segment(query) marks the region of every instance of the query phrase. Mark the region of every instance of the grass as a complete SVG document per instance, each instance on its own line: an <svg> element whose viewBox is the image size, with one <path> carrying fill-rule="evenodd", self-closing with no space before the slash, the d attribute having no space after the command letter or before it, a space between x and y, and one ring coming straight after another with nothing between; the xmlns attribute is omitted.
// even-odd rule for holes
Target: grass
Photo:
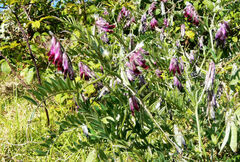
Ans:
<svg viewBox="0 0 240 162"><path fill-rule="evenodd" d="M77 161L85 159L86 154L85 150L80 150L77 152L73 153L66 147L71 146L71 142L74 139L84 138L81 131L79 130L80 128L64 133L58 140L63 142L63 145L58 147L51 147L49 156L37 156L36 149L42 147L39 145L43 142L42 138L49 136L48 131L50 130L54 130L58 127L54 122L63 119L65 114L70 112L60 104L56 104L49 106L48 105L49 109L51 124L50 128L46 126L46 119L44 109L40 108L36 110L36 106L33 105L20 96L28 95L23 89L23 88L19 83L17 79L10 75L6 76L0 74L0 81L1 82L0 91L2 92L0 95L0 160L1 161L63 161L68 160L73 161ZM30 122L31 116L34 114L34 117ZM34 109L37 111L34 113Z"/></svg>

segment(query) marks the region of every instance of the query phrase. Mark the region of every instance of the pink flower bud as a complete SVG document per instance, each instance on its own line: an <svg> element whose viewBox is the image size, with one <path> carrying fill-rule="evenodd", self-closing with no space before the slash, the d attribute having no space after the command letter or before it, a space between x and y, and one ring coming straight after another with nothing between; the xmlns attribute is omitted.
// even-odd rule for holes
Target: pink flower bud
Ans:
<svg viewBox="0 0 240 162"><path fill-rule="evenodd" d="M166 19L164 19L164 26L167 27L169 26L168 20Z"/></svg>
<svg viewBox="0 0 240 162"><path fill-rule="evenodd" d="M228 34L228 33L230 30L229 26L227 21L222 22L224 23L220 23L220 27L217 31L216 35L215 36L215 40L217 41L217 45L224 45L226 41Z"/></svg>
<svg viewBox="0 0 240 162"><path fill-rule="evenodd" d="M170 62L169 71L174 73L172 74L175 75L176 71L180 74L181 74L180 67L179 69L179 64L177 58L173 57Z"/></svg>
<svg viewBox="0 0 240 162"><path fill-rule="evenodd" d="M192 4L188 2L187 5L184 10L184 16L187 17L189 22L193 22L193 24L198 25L199 24L199 20L198 15L194 8L194 6L192 6Z"/></svg>
<svg viewBox="0 0 240 162"><path fill-rule="evenodd" d="M83 64L84 63L80 62L79 63L80 77L86 79L84 80L88 80L94 76L94 75L91 71L88 66Z"/></svg>
<svg viewBox="0 0 240 162"><path fill-rule="evenodd" d="M153 17L150 23L151 29L154 30L156 26L157 28L158 25L158 21L154 18Z"/></svg>
<svg viewBox="0 0 240 162"><path fill-rule="evenodd" d="M53 62L53 64L57 65L58 63L59 65L62 64L62 55L61 46L59 42L57 42L55 48L55 54Z"/></svg>
<svg viewBox="0 0 240 162"><path fill-rule="evenodd" d="M174 86L175 86L181 91L183 87L182 86L182 85L176 76L175 75L173 79L174 83L173 82Z"/></svg>
<svg viewBox="0 0 240 162"><path fill-rule="evenodd" d="M134 96L133 96L129 98L129 103L130 109L132 113L133 117L135 115L134 112L135 110L139 111L140 109L139 105L138 104L137 98Z"/></svg>

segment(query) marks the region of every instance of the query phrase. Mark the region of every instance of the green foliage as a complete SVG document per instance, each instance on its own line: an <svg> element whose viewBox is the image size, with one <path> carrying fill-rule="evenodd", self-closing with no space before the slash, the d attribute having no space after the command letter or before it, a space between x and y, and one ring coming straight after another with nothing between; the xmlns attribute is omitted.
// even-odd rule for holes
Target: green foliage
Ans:
<svg viewBox="0 0 240 162"><path fill-rule="evenodd" d="M156 10L150 12L151 6L151 1L83 1L76 2L68 1L58 1L54 8L49 1L6 1L3 6L12 7L1 12L0 52L9 59L13 66L27 84L31 86L28 90L28 95L23 94L24 98L34 105L29 117L31 121L38 120L38 114L42 107L51 112L50 117L57 113L61 117L51 120L51 125L42 137L39 143L33 146L36 156L52 158L71 157L73 161L79 161L79 157L84 161L166 161L189 161L204 160L219 161L238 158L239 148L240 104L239 95L240 85L239 60L240 56L239 31L239 2L227 0L214 1L210 0L189 0L196 12L197 17L191 18L184 16L186 1L180 1L168 0L167 2L157 1ZM56 70L59 62L53 65L48 61L47 53L51 43L49 38L54 35L61 46L61 51L66 52L75 74L73 80L62 78L63 73ZM36 84L36 68L30 55L26 54L29 45L37 62L42 80L41 84ZM217 43L216 37L222 22L227 20L230 30L226 29L220 33L223 40ZM172 74L170 66L172 58L176 58L180 67L176 74ZM11 70L5 60L0 60L1 70L4 74L9 74ZM86 65L92 73L91 77L86 78L86 72L78 67L79 61ZM22 25L27 34L27 43L23 38L18 22ZM149 25L153 17L157 19L158 26L152 29ZM123 12L122 7L126 7L127 13L118 21L119 12ZM103 26L96 24L101 16L107 23ZM147 53L140 56L135 54L143 48ZM133 110L130 102L133 95L136 99ZM185 33L181 33L181 24L185 24ZM134 16L134 20L127 28L127 22ZM181 84L183 88L176 87L176 79ZM199 18L199 25L194 24L195 18ZM19 15L18 20L14 17L13 13ZM55 53L53 63L58 59ZM209 71L212 67L214 63L214 71ZM146 13L146 21L142 16ZM60 150L67 153L61 155ZM131 69L133 74L126 72ZM135 79L130 79L130 74ZM160 74L156 74L158 69Z"/></svg>

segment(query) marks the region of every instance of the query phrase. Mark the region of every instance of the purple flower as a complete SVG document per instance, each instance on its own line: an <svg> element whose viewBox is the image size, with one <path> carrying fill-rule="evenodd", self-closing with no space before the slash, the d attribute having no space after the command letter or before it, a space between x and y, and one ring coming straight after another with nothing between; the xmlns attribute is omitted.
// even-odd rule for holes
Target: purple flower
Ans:
<svg viewBox="0 0 240 162"><path fill-rule="evenodd" d="M215 65L213 61L211 61L209 65L209 69L206 75L205 82L206 90L210 90L208 89L213 88L215 77Z"/></svg>
<svg viewBox="0 0 240 162"><path fill-rule="evenodd" d="M105 31L101 37L101 40L106 43L110 41L109 40L107 36L107 33Z"/></svg>
<svg viewBox="0 0 240 162"><path fill-rule="evenodd" d="M208 92L208 104L207 111L207 115L210 116L211 119L215 119L215 113L214 108L218 107L217 101L216 100L216 96L213 91L214 90L212 90Z"/></svg>
<svg viewBox="0 0 240 162"><path fill-rule="evenodd" d="M182 86L182 85L176 76L175 75L173 79L174 83L173 82L174 86L175 86L181 91L183 87Z"/></svg>
<svg viewBox="0 0 240 162"><path fill-rule="evenodd" d="M191 64L194 60L194 51L192 49L189 56L189 60Z"/></svg>
<svg viewBox="0 0 240 162"><path fill-rule="evenodd" d="M126 19L126 23L124 27L125 28L129 27L131 24L131 23L135 22L135 18L133 15L131 18L130 14L131 16L131 12L124 7L123 7L119 13L117 20L117 22L120 22L123 17L127 18Z"/></svg>
<svg viewBox="0 0 240 162"><path fill-rule="evenodd" d="M128 69L126 70L126 74L127 76L129 81L134 81L136 76L134 72L132 70Z"/></svg>
<svg viewBox="0 0 240 162"><path fill-rule="evenodd" d="M228 33L230 30L229 26L227 21L222 22L224 23L220 23L220 27L217 31L216 35L215 36L215 40L217 41L217 45L221 45L220 44L224 45L226 41L228 34Z"/></svg>
<svg viewBox="0 0 240 162"><path fill-rule="evenodd" d="M97 21L96 22L96 26L98 27L99 31L111 33L113 33L113 30L111 29L115 28L115 25L109 25L109 23L104 19L100 17L99 17Z"/></svg>
<svg viewBox="0 0 240 162"><path fill-rule="evenodd" d="M151 29L154 30L156 26L157 28L158 25L158 21L154 18L153 17L150 23Z"/></svg>
<svg viewBox="0 0 240 162"><path fill-rule="evenodd" d="M147 69L150 67L146 65L146 61L143 57L142 54L148 55L149 53L143 49L141 48L139 48L139 49L131 53L131 55L129 57L129 62L126 63L127 68L128 66L127 74L128 78L130 81L134 80L135 76L137 76L142 73L141 72L137 67L139 66L145 69Z"/></svg>
<svg viewBox="0 0 240 162"><path fill-rule="evenodd" d="M199 22L199 20L198 15L191 3L187 2L187 5L184 10L184 16L187 17L189 22L194 22L192 23L198 26Z"/></svg>
<svg viewBox="0 0 240 162"><path fill-rule="evenodd" d="M153 16L153 12L156 10L156 6L157 2L153 2L150 6L148 10L148 14L152 16Z"/></svg>
<svg viewBox="0 0 240 162"><path fill-rule="evenodd" d="M88 66L83 64L84 63L80 62L79 63L80 77L86 79L84 80L88 80L94 76L94 75L91 71Z"/></svg>
<svg viewBox="0 0 240 162"><path fill-rule="evenodd" d="M179 47L180 45L180 43L178 39L176 42L176 46Z"/></svg>
<svg viewBox="0 0 240 162"><path fill-rule="evenodd" d="M141 74L141 72L137 67L137 65L133 62L127 62L126 65L129 69L131 71L127 71L127 75L128 74L133 76L134 73L134 76L139 76L137 75ZM135 79L129 79L131 81ZM130 78L132 77L127 77Z"/></svg>
<svg viewBox="0 0 240 162"><path fill-rule="evenodd" d="M163 1L165 3L168 1L166 0L160 0Z"/></svg>
<svg viewBox="0 0 240 162"><path fill-rule="evenodd" d="M162 75L163 72L158 69L156 69L155 73L157 76L158 77L162 79L163 78Z"/></svg>
<svg viewBox="0 0 240 162"><path fill-rule="evenodd" d="M48 51L49 61L53 61L53 65L54 63L56 67L57 66L58 71L62 71L64 74L64 78L68 77L67 76L67 74L72 81L74 78L74 72L72 67L71 62L68 58L67 54L65 52L63 53L62 54L61 45L59 41L58 43L56 39L53 35L51 43L51 48L49 52Z"/></svg>
<svg viewBox="0 0 240 162"><path fill-rule="evenodd" d="M130 18L132 19L127 20L127 21L124 27L125 28L129 27L131 24L131 23L135 22L135 17L134 16Z"/></svg>
<svg viewBox="0 0 240 162"><path fill-rule="evenodd" d="M180 67L179 69L179 64L177 58L173 57L170 62L169 71L174 73L172 74L175 75L176 71L180 74L181 74Z"/></svg>
<svg viewBox="0 0 240 162"><path fill-rule="evenodd" d="M132 113L133 117L135 115L134 112L135 110L140 111L140 108L138 104L137 98L134 96L133 96L129 98L129 103L130 109Z"/></svg>
<svg viewBox="0 0 240 162"><path fill-rule="evenodd" d="M164 19L164 26L167 27L169 26L168 20L166 19Z"/></svg>
<svg viewBox="0 0 240 162"><path fill-rule="evenodd" d="M146 69L150 68L146 65L146 59L145 61L142 55L143 54L148 54L146 51L141 48L140 49L132 53L132 55L130 57L130 63L134 64L135 66L139 66L145 69Z"/></svg>
<svg viewBox="0 0 240 162"><path fill-rule="evenodd" d="M146 12L143 16L142 14L141 21L141 26L142 24L141 28L141 32L144 33L146 32L147 28L147 23Z"/></svg>
<svg viewBox="0 0 240 162"><path fill-rule="evenodd" d="M123 7L119 13L117 20L117 22L120 22L123 17L123 16L127 18L130 16L131 12L124 7Z"/></svg>
<svg viewBox="0 0 240 162"><path fill-rule="evenodd" d="M55 53L55 48L56 50L55 46L56 48L56 42L57 42L55 37L53 35L51 42L51 47L49 53L48 51L49 61L50 61L54 59Z"/></svg>
<svg viewBox="0 0 240 162"><path fill-rule="evenodd" d="M184 68L184 63L181 58L180 56L179 60L180 60L179 66L181 74L182 72L183 74Z"/></svg>
<svg viewBox="0 0 240 162"><path fill-rule="evenodd" d="M182 24L181 27L181 37L184 37L185 33L185 24Z"/></svg>
<svg viewBox="0 0 240 162"><path fill-rule="evenodd" d="M108 11L105 9L104 10L103 14L105 15L109 15Z"/></svg>
<svg viewBox="0 0 240 162"><path fill-rule="evenodd" d="M59 42L57 42L55 48L55 53L53 61L53 64L57 65L61 65L62 63L62 55L61 46Z"/></svg>
<svg viewBox="0 0 240 162"><path fill-rule="evenodd" d="M69 60L67 55L65 51L63 54L63 58L62 56L63 59L62 64L63 68L64 78L68 77L67 76L67 74L72 81L74 78L74 73L70 60Z"/></svg>

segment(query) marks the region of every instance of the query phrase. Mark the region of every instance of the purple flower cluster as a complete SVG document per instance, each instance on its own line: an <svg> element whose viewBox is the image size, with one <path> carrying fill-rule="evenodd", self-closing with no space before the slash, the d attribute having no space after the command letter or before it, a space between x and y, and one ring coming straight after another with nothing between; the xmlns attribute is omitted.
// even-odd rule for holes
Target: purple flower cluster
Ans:
<svg viewBox="0 0 240 162"><path fill-rule="evenodd" d="M144 49L140 48L138 50L133 52L129 57L129 62L126 63L126 65L128 68L126 72L127 72L128 79L131 81L133 81L136 75L137 76L142 73L141 72L137 67L139 66L145 69L147 69L150 67L146 65L146 60L144 59L142 54L148 55L148 51L147 53Z"/></svg>
<svg viewBox="0 0 240 162"><path fill-rule="evenodd" d="M170 62L169 71L174 73L173 74L174 76L177 71L181 76L181 73L182 65L179 63L177 58L173 57Z"/></svg>
<svg viewBox="0 0 240 162"><path fill-rule="evenodd" d="M178 79L179 78L175 75L176 73L176 72L180 75L181 75L184 69L184 64L181 58L180 57L179 62L177 58L173 57L170 62L169 70L171 73L172 71L174 76L173 81L173 85L175 86L181 91L183 87L181 83Z"/></svg>
<svg viewBox="0 0 240 162"><path fill-rule="evenodd" d="M146 32L147 28L147 17L146 13L142 15L141 20L141 32L144 33Z"/></svg>
<svg viewBox="0 0 240 162"><path fill-rule="evenodd" d="M123 7L119 13L117 20L117 22L120 22L123 17L130 17L128 16L132 13L124 7Z"/></svg>
<svg viewBox="0 0 240 162"><path fill-rule="evenodd" d="M98 27L99 31L104 32L113 33L113 30L111 29L115 28L115 25L109 25L109 24L106 20L101 17L100 16L96 22L96 26Z"/></svg>
<svg viewBox="0 0 240 162"><path fill-rule="evenodd" d="M129 27L131 24L131 23L135 22L135 17L133 16L131 16L131 12L124 7L123 7L119 13L117 20L117 22L119 22L125 17L126 19L126 23L124 27L125 28Z"/></svg>
<svg viewBox="0 0 240 162"><path fill-rule="evenodd" d="M93 77L94 77L94 73L91 71L89 67L81 62L79 62L80 77L86 79L84 80L88 80Z"/></svg>
<svg viewBox="0 0 240 162"><path fill-rule="evenodd" d="M140 108L136 97L134 96L133 96L129 98L129 103L130 109L132 113L133 117L135 115L134 112L135 110L140 111Z"/></svg>
<svg viewBox="0 0 240 162"><path fill-rule="evenodd" d="M156 10L156 6L157 2L153 2L150 6L148 10L148 14L152 16L153 16L153 12Z"/></svg>
<svg viewBox="0 0 240 162"><path fill-rule="evenodd" d="M192 23L198 26L199 24L199 20L198 15L195 9L194 10L194 6L190 3L188 1L187 5L184 10L184 16L187 17L189 22L194 22Z"/></svg>
<svg viewBox="0 0 240 162"><path fill-rule="evenodd" d="M228 34L228 33L230 30L229 26L227 21L222 22L224 23L220 23L220 27L217 31L216 35L215 36L215 40L217 41L217 45L221 45L220 44L224 45L226 41Z"/></svg>
<svg viewBox="0 0 240 162"><path fill-rule="evenodd" d="M149 14L152 18L149 25L150 25L150 27L153 31L157 26L158 28L158 22L154 16L153 12L155 11L157 7L156 8L157 2L152 2L152 3L149 8L147 12L148 12L148 16Z"/></svg>
<svg viewBox="0 0 240 162"><path fill-rule="evenodd" d="M68 77L67 76L67 74L72 81L74 78L74 72L70 61L66 53L67 52L62 53L60 42L59 43L53 35L51 42L51 47L49 52L48 53L49 58L48 60L53 62L59 71L62 71L64 74L64 78Z"/></svg>
<svg viewBox="0 0 240 162"><path fill-rule="evenodd" d="M101 35L101 40L105 42L106 44L109 40L107 36L107 33L113 33L113 30L111 29L115 28L115 25L109 25L109 23L104 19L100 17L99 17L97 21L96 20L96 25L100 34L103 33L102 37Z"/></svg>

